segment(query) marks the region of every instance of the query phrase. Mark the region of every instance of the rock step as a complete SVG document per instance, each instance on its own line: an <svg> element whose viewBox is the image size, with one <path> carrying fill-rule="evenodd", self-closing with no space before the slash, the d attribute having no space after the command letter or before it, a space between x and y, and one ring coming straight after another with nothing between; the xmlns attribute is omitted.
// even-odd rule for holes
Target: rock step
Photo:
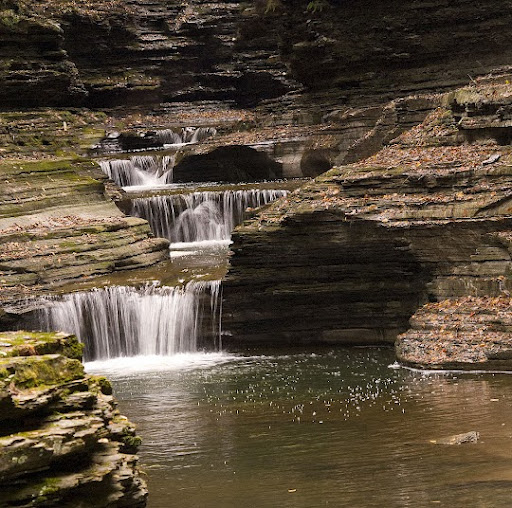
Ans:
<svg viewBox="0 0 512 508"><path fill-rule="evenodd" d="M395 345L398 360L407 365L429 369L473 369L496 370L512 370L512 314L510 310L512 301L509 297L491 298L472 297L452 300L446 300L420 308L411 319L411 329L398 337Z"/></svg>
<svg viewBox="0 0 512 508"><path fill-rule="evenodd" d="M70 507L79 506L112 508L122 506L144 507L146 503L147 489L139 474L135 452L140 442L133 425L117 411L110 383L104 378L85 375L82 364L76 358L81 356L81 349L75 337L60 333L19 332L0 333L0 506L49 506Z"/></svg>

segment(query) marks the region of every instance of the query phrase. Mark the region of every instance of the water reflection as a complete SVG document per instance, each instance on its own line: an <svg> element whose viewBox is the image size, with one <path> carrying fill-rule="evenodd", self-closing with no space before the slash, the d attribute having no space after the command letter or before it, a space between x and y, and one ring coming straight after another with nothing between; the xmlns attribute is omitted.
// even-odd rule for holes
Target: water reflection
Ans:
<svg viewBox="0 0 512 508"><path fill-rule="evenodd" d="M512 477L511 446L512 432L511 377L506 375L456 374L429 375L387 367L393 360L390 350L352 349L254 357L234 356L207 360L194 368L153 369L146 373L113 370L110 374L108 364L99 369L114 376L114 385L122 411L139 424L139 430L144 439L141 456L150 484L150 507L301 507L334 506L338 507L509 506ZM432 440L471 430L479 431L481 438L477 444L450 446L432 444Z"/></svg>

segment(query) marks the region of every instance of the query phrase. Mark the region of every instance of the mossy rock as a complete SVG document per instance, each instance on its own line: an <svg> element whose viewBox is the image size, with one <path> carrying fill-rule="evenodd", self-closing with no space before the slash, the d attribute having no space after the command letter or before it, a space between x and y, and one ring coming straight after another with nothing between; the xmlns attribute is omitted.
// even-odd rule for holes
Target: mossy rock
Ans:
<svg viewBox="0 0 512 508"><path fill-rule="evenodd" d="M84 346L78 340L76 336L67 334L60 332L36 332L16 331L0 333L0 357L30 356L37 355L59 354L71 359L82 360Z"/></svg>
<svg viewBox="0 0 512 508"><path fill-rule="evenodd" d="M23 390L46 386L56 385L84 377L84 369L82 363L74 359L70 359L60 355L50 354L51 355L16 357L9 357L0 359L0 384L5 383L9 383L10 385Z"/></svg>
<svg viewBox="0 0 512 508"><path fill-rule="evenodd" d="M100 376L89 376L90 381L89 390L93 392L98 391L105 395L112 395L113 391L112 385L110 381L106 377Z"/></svg>

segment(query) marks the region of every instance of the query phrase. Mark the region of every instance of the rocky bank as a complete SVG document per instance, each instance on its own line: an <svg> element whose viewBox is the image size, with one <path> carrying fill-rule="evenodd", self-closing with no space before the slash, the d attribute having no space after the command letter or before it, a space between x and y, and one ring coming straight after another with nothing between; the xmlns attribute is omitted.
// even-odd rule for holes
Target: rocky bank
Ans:
<svg viewBox="0 0 512 508"><path fill-rule="evenodd" d="M105 378L86 375L81 362L82 346L75 337L59 333L6 332L0 335L0 504L5 507L29 507L36 506L114 508L125 506L142 507L146 504L147 490L137 465L136 451L140 441L133 426L116 408L110 384Z"/></svg>
<svg viewBox="0 0 512 508"><path fill-rule="evenodd" d="M490 78L439 98L439 105L421 125L390 141L388 146L375 155L357 163L336 167L262 211L255 220L247 222L236 230L230 270L224 285L224 326L236 341L243 343L285 342L290 344L313 343L369 344L390 343L409 328L408 319L427 302L439 302L438 306L462 305L468 296L476 297L474 314L479 315L479 297L486 312L492 309L493 297L505 315L506 307L498 297L506 297L511 288L511 257L510 253L512 153L509 146L512 89L509 74ZM510 336L505 322L492 329L483 321L478 326L477 335L490 330L499 335L503 344L497 357L492 340L483 340L481 348L464 348L465 340L472 344L473 336L459 333L460 352L442 360L417 353L423 346L417 342L432 344L446 339L442 329L457 328L458 314L440 313L439 319L444 328L436 328L434 319L422 319L426 312L436 316L436 304L430 304L413 322L413 330L399 337L397 345L400 359L407 363L429 367L443 363L453 366L471 361L487 365L485 359L505 358Z"/></svg>

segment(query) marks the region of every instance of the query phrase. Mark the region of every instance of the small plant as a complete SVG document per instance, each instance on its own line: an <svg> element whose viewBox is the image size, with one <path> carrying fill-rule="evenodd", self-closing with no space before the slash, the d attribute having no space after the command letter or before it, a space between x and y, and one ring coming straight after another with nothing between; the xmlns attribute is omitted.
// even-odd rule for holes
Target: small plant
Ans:
<svg viewBox="0 0 512 508"><path fill-rule="evenodd" d="M307 6L307 10L313 13L320 12L324 10L324 8L326 8L328 4L327 4L326 0L313 0L309 2Z"/></svg>
<svg viewBox="0 0 512 508"><path fill-rule="evenodd" d="M281 1L279 0L266 0L265 14L267 14L271 12L274 12L282 6Z"/></svg>

